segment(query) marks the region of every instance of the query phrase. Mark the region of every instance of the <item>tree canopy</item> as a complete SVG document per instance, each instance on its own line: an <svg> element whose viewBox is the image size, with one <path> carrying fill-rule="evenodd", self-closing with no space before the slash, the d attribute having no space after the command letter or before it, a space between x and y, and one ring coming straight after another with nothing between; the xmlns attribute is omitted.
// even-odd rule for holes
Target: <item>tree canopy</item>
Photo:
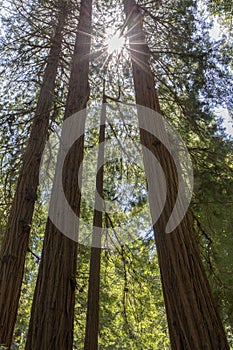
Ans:
<svg viewBox="0 0 233 350"><path fill-rule="evenodd" d="M143 169L128 159L126 142L131 143L136 151L140 141L139 128L136 120L122 113L121 118L115 117L114 111L119 111L118 105L135 106L135 79L131 57L133 40L128 33L129 29L123 1L104 1L86 2L92 9L92 25L89 10L83 8L83 1L66 0L58 1L26 0L0 1L2 6L0 47L1 51L1 87L0 152L1 172L0 239L3 247L20 177L25 165L25 156L37 116L41 117L42 112L38 112L41 93L46 85L47 67L56 65L51 86L46 93L46 101L51 97L47 112L47 123L44 128L42 152L47 141L56 136L59 142L63 120L86 107L89 111L84 131L84 138L73 146L66 160L67 170L63 175L67 198L74 203L73 210L79 213L83 223L88 223L91 227L95 213L85 198L95 196L93 189L97 164L93 149L98 150L99 136L99 116L94 115L97 107L103 101L109 104L113 117L106 117L105 141L109 142L111 150L121 149L122 157L117 156L103 166L103 198L120 206L121 212L111 215L103 215L102 227L112 229L113 234L118 225L124 223L129 235L141 232L136 240L118 244L118 234L110 249L101 249L99 279L100 286L98 305L99 314L98 335L99 349L169 349L171 345L169 335L163 287L158 260L158 254L151 225L141 230L147 223L141 212L148 210L148 184ZM194 187L190 211L203 265L226 332L229 345L233 348L233 300L232 215L233 193L232 137L224 129L224 120L216 115L216 108L220 106L232 116L232 6L229 1L206 0L201 3L194 0L160 0L154 1L138 0L137 4L147 45L146 52L154 80L154 84L163 117L174 127L183 139L192 161L194 176ZM36 295L42 305L45 299L36 283L39 270L49 271L49 266L67 264L74 273L66 288L64 282L64 300L72 299L66 310L73 309L73 336L70 341L74 349L81 349L84 345L86 328L86 318L90 296L88 285L90 277L89 262L94 250L84 241L73 247L71 243L63 243L63 238L52 245L46 235L49 230L47 207L51 193L54 165L51 160L55 158L56 149L48 142L43 167L39 167L43 155L36 152L41 185L44 180L49 183L46 188L36 187L27 242L25 248L23 277L16 323L14 329L12 349L24 349L27 340L35 331L30 320L31 310L35 311ZM86 192L82 199L72 174L77 174L77 157L80 164L83 158L90 158L83 182ZM216 40L210 37L211 21L217 18L225 32ZM58 259L44 261L43 256L55 246L62 251ZM61 288L55 274L54 281L50 275L47 294ZM91 238L92 232L80 224L82 234ZM58 235L56 229L50 229L51 240ZM38 128L32 140L42 133L42 128ZM41 285L46 282L47 276L44 272ZM16 201L16 209L23 205L21 201ZM50 54L55 46L58 50L54 53ZM143 72L143 63L138 65Z"/></svg>

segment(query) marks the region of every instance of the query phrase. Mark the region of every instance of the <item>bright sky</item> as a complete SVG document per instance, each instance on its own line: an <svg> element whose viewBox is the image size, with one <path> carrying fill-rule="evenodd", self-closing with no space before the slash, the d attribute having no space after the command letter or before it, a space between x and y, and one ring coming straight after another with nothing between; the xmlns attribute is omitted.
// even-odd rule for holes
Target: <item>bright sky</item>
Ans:
<svg viewBox="0 0 233 350"><path fill-rule="evenodd" d="M217 117L219 117L223 118L223 125L225 128L226 133L232 136L233 138L233 116L230 115L228 110L227 109L222 107L215 108L215 111L214 111ZM223 34L227 34L225 30L220 26L217 20L215 17L213 27L210 29L209 34L210 32L210 37L214 40L218 40Z"/></svg>
<svg viewBox="0 0 233 350"><path fill-rule="evenodd" d="M218 22L216 18L214 21L213 29L212 27L209 32L211 38L215 40L218 40L221 35L223 31L220 27L219 23Z"/></svg>
<svg viewBox="0 0 233 350"><path fill-rule="evenodd" d="M222 107L217 107L219 108L215 108L215 113L217 117L219 117L223 118L223 125L225 128L226 133L232 136L233 138L233 119L230 115L227 109Z"/></svg>
<svg viewBox="0 0 233 350"><path fill-rule="evenodd" d="M107 49L109 54L111 54L115 51L117 53L119 53L123 47L125 40L120 34L120 32L116 32L111 28L110 28L106 30L106 33L107 39L106 39L108 47Z"/></svg>
<svg viewBox="0 0 233 350"><path fill-rule="evenodd" d="M108 53L111 54L115 51L117 52L121 50L121 49L124 44L124 38L120 37L119 33L113 33L113 29L106 30L106 34L108 35L107 41L106 39ZM223 119L223 124L226 129L226 133L227 133L233 137L233 118L229 113L227 109L222 107L219 107L215 109L215 113L217 117L222 117ZM217 20L217 18L214 19L213 27L209 30L210 36L213 40L217 40L221 37L224 32L223 28L221 28ZM0 31L1 35L4 35L4 32L1 27L1 20L0 23ZM9 2L8 0L4 0L2 4L6 6ZM2 15L4 12L4 10L2 10Z"/></svg>

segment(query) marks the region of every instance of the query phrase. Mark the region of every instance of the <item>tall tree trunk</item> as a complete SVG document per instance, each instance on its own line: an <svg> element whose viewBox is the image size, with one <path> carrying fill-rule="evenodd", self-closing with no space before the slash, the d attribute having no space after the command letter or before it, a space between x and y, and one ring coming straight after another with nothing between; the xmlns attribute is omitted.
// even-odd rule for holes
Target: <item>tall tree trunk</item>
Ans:
<svg viewBox="0 0 233 350"><path fill-rule="evenodd" d="M176 350L229 349L224 330L205 275L200 256L191 217L188 212L178 227L170 234L165 233L166 226L176 200L177 188L177 175L174 163L163 145L150 134L142 129L139 115L140 136L142 145L149 149L159 161L165 174L167 185L167 196L164 209L159 219L154 226L155 237L157 249L169 329L172 349ZM142 16L139 8L133 0L124 0L124 7L128 25L128 33L133 71L136 99L136 103L160 113L160 109L153 76L149 62L149 52L143 31ZM149 191L153 191L155 187L154 179L150 177L149 164L144 164L148 181ZM149 198L152 218L154 205L153 199Z"/></svg>
<svg viewBox="0 0 233 350"><path fill-rule="evenodd" d="M75 292L76 265L77 255L77 243L63 235L48 217L46 229L41 262L35 291L27 340L25 350L50 350L59 349L69 350L73 349L73 331ZM88 81L89 65L89 59L91 40L91 24L92 4L92 0L81 0L80 15L76 38L66 109L65 114L65 119L69 118L73 114L85 108L89 97L89 85ZM68 202L77 216L79 216L81 195L78 184L78 171L83 158L83 132L81 137L77 140L72 147L66 159L65 166L65 173L63 177L63 187ZM82 126L82 130L84 133L85 121Z"/></svg>
<svg viewBox="0 0 233 350"><path fill-rule="evenodd" d="M39 173L40 163L47 138L50 113L54 95L55 83L60 56L62 43L62 33L64 28L67 15L67 2L61 2L58 23L49 54L35 114L27 147L24 156L22 169L18 180L15 194L9 217L5 235L1 246L0 265L0 343L9 346L11 345L14 327L16 320L24 269L25 258L28 246L31 225L35 202L37 197L37 191L39 180Z"/></svg>
<svg viewBox="0 0 233 350"><path fill-rule="evenodd" d="M94 209L94 212L92 242L90 262L90 268L88 292L88 300L87 311L86 326L84 350L98 350L98 342L99 320L99 300L100 278L101 250L101 241L103 222L103 213L104 209L99 201L99 197L103 198L104 159L104 145L105 139L106 117L106 109L105 98L104 96L101 114L100 128L99 135L99 143L97 167L96 183L96 187L95 208L101 208L102 206L102 211Z"/></svg>

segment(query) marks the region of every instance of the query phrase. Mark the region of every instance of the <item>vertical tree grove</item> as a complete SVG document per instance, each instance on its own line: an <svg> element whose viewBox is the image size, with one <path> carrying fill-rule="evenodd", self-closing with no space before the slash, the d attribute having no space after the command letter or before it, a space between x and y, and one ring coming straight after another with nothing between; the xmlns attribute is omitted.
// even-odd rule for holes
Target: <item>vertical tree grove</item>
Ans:
<svg viewBox="0 0 233 350"><path fill-rule="evenodd" d="M104 1L80 0L15 0L1 1L2 13L0 24L1 75L0 164L0 345L2 349L58 350L189 349L231 349L233 345L232 212L233 195L232 138L224 128L224 115L232 122L232 80L231 33L232 10L228 2L186 0L155 1L137 0ZM183 219L172 232L166 234L166 227L177 201L179 182L178 171L189 171L177 165L165 145L169 141L172 150L176 151L178 146L167 132L168 121L183 140L191 158L194 176L194 185L191 203ZM166 189L165 204L157 221L158 203L163 203L162 180L153 176L146 148L157 160L165 176ZM68 210L59 207L60 188L56 187L61 175L65 201L78 222L67 224ZM59 157L67 146L64 142L63 135L72 140L77 135L64 160L64 167L60 169ZM56 134L59 143L56 167L52 176L54 146L50 141ZM42 187L42 164L44 150L48 152L43 175L49 184L47 188ZM211 29L217 20L222 31L218 39L212 38ZM146 130L147 123L152 123L151 130L155 127L165 144ZM104 206L107 201L120 210L111 212ZM50 213L56 208L59 225ZM148 228L145 214L147 210L151 221ZM121 238L117 227L123 227ZM148 120L146 111L154 118ZM75 226L75 236L71 231Z"/></svg>

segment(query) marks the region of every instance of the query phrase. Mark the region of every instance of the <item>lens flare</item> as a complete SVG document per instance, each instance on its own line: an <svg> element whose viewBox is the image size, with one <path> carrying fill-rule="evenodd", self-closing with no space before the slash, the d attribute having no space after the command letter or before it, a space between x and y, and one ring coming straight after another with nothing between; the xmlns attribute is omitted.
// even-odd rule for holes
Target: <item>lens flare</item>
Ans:
<svg viewBox="0 0 233 350"><path fill-rule="evenodd" d="M115 52L118 53L121 51L124 45L125 40L123 36L120 35L120 32L117 32L113 34L112 29L111 31L107 31L107 38L106 40L107 44L107 48L108 54L111 54Z"/></svg>

